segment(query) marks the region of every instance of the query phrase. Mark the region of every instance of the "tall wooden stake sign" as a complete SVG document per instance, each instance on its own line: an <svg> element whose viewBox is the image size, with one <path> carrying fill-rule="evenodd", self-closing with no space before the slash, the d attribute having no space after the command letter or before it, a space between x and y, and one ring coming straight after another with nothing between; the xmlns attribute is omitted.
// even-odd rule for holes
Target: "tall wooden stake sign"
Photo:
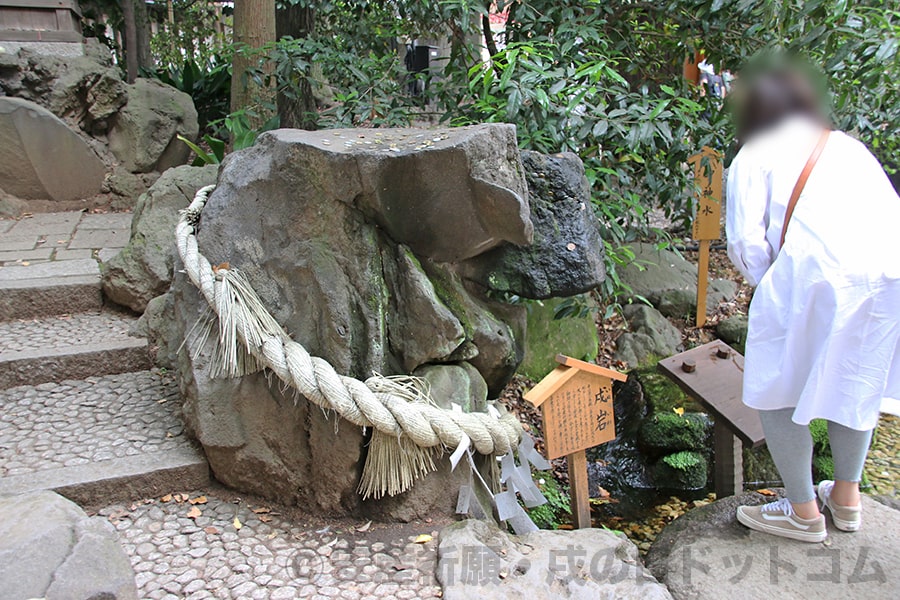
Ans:
<svg viewBox="0 0 900 600"><path fill-rule="evenodd" d="M523 397L542 411L544 440L547 460L563 456L567 457L573 517L577 528L589 528L591 524L585 450L616 438L612 388L612 380L625 381L628 377L622 373L558 354L556 360L561 364Z"/></svg>
<svg viewBox="0 0 900 600"><path fill-rule="evenodd" d="M720 239L721 223L721 206L723 186L723 167L720 153L708 147L704 147L701 152L691 158L690 162L693 168L695 180L700 188L697 204L697 212L693 225L692 237L699 242L698 257L698 273L696 327L701 327L705 324L709 261L710 241Z"/></svg>

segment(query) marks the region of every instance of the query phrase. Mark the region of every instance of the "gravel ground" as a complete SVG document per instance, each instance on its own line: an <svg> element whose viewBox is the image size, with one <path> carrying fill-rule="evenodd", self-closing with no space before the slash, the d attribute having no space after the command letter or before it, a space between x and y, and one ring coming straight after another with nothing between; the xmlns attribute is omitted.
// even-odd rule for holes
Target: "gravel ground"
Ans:
<svg viewBox="0 0 900 600"><path fill-rule="evenodd" d="M52 349L75 345L98 343L127 337L130 326L137 320L132 316L116 312L104 312L99 314L82 313L69 316L51 317L40 319L0 322L0 353L29 351L45 349Z"/></svg>
<svg viewBox="0 0 900 600"><path fill-rule="evenodd" d="M866 491L873 494L883 494L900 498L900 417L889 415L882 415L865 465L865 473L871 485Z"/></svg>
<svg viewBox="0 0 900 600"><path fill-rule="evenodd" d="M71 466L158 451L191 444L183 432L183 425L176 411L179 405L177 385L172 377L155 371L146 371L6 389L0 392L0 476L24 474L55 467Z"/></svg>
<svg viewBox="0 0 900 600"><path fill-rule="evenodd" d="M438 525L426 523L400 525L345 521L312 520L295 509L276 507L256 501L244 501L224 489L186 494L172 494L125 507L116 505L100 509L99 514L109 519L119 532L120 539L133 564L140 597L152 599L240 599L342 598L350 600L368 598L439 598L441 593L434 576L436 560L436 539L414 541L422 534L436 538Z"/></svg>

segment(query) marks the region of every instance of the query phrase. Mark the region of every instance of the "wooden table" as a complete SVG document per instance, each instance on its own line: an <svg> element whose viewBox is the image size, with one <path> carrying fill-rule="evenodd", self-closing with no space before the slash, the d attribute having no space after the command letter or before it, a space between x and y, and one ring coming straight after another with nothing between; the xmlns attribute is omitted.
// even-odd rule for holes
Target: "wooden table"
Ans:
<svg viewBox="0 0 900 600"><path fill-rule="evenodd" d="M746 406L742 403L743 356L722 341L714 341L662 360L657 364L659 369L714 416L715 489L718 499L743 492L743 475L742 452L743 445L756 448L766 442L757 411Z"/></svg>

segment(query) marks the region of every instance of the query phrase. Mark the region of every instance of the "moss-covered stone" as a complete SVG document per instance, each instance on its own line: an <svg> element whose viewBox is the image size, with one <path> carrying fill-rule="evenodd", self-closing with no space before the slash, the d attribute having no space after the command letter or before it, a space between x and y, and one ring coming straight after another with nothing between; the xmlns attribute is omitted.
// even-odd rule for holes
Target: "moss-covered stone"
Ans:
<svg viewBox="0 0 900 600"><path fill-rule="evenodd" d="M556 367L555 356L560 353L575 358L590 361L596 357L598 350L598 335L593 313L583 317L568 317L560 319L554 319L556 309L564 299L553 299L530 303L528 309L524 359L519 368L519 373L534 380L539 380ZM594 300L587 299L591 304Z"/></svg>
<svg viewBox="0 0 900 600"><path fill-rule="evenodd" d="M702 412L702 407L689 397L675 384L668 378L657 371L655 358L650 358L647 366L631 371L630 376L638 380L641 385L645 399L650 407L650 412L672 413L674 408L684 408L686 412Z"/></svg>
<svg viewBox="0 0 900 600"><path fill-rule="evenodd" d="M781 481L781 477L767 448L763 445L762 447L743 450L743 459L744 479L746 483L765 487Z"/></svg>
<svg viewBox="0 0 900 600"><path fill-rule="evenodd" d="M739 352L744 354L747 337L748 327L748 317L745 315L735 315L719 322L716 329L717 336Z"/></svg>
<svg viewBox="0 0 900 600"><path fill-rule="evenodd" d="M677 490L693 490L702 488L707 484L708 464L706 459L701 453L694 451L682 451L665 456L653 465L653 473L654 483L657 488Z"/></svg>
<svg viewBox="0 0 900 600"><path fill-rule="evenodd" d="M641 445L649 454L667 454L683 450L704 450L708 434L709 420L701 413L690 413L679 415L673 412L669 413L658 412L643 420L639 432L639 441Z"/></svg>

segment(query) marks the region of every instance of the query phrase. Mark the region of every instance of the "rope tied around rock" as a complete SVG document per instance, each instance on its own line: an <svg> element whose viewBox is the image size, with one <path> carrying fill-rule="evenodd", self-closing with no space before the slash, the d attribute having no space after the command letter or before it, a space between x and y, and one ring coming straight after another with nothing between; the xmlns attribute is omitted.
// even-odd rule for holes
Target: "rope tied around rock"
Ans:
<svg viewBox="0 0 900 600"><path fill-rule="evenodd" d="M431 399L426 386L417 385L416 378L406 376L386 377L377 374L364 381L338 374L326 360L310 355L302 345L292 339L270 314L244 275L238 270L225 265L216 268L199 251L196 233L202 211L215 185L199 189L188 209L183 210L176 228L177 248L188 278L198 288L216 316L218 332L211 376L237 377L267 369L299 394L326 410L333 410L353 425L374 429L358 491L366 498L400 494L409 489L417 478L437 469L433 457L447 449L454 451L456 459L471 446L482 455L502 455L511 452L521 440L522 428L515 416L500 408L486 413L468 413L440 408Z"/></svg>

